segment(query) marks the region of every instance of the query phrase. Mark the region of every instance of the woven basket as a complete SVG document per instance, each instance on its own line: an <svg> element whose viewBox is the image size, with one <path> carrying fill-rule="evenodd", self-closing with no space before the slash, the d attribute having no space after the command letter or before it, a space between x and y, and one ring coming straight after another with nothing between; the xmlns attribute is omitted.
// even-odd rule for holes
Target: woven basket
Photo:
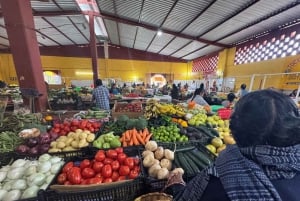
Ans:
<svg viewBox="0 0 300 201"><path fill-rule="evenodd" d="M163 193L157 192L153 192L155 193L149 193L141 196L135 199L134 201L173 201L173 197L170 195Z"/></svg>

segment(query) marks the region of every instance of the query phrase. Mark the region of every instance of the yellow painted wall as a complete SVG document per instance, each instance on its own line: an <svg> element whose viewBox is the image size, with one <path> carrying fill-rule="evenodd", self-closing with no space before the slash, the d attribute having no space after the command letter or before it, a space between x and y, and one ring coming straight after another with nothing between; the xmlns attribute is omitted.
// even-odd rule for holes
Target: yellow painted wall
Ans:
<svg viewBox="0 0 300 201"><path fill-rule="evenodd" d="M159 62L153 61L126 60L108 59L98 59L99 72L100 78L119 78L124 81L146 81L146 74L153 73L172 74L172 79L181 80L192 79L194 75L191 73L192 63ZM87 58L65 57L45 56L41 56L42 65L44 70L61 70L61 75L68 86L70 84L70 80L92 80L92 68L91 59ZM2 54L0 57L0 78L10 84L17 83L17 81L13 81L8 78L10 77L16 77L14 65L11 54Z"/></svg>
<svg viewBox="0 0 300 201"><path fill-rule="evenodd" d="M259 88L262 83L264 78L263 74L269 74L284 73L287 67L291 62L300 57L300 55L293 56L287 57L258 62L238 65L234 65L235 48L230 48L232 49L225 50L220 53L219 66L221 62L223 66L225 63L224 77L232 77L236 79L235 85L237 90L241 84L246 83L248 87L250 84L252 74L256 74L253 86L253 90L259 89ZM285 85L286 80L288 76L282 75L269 75L266 77L265 88L274 87L278 89L286 89L290 90L291 89L298 88L299 84L289 85ZM293 72L300 72L300 61L293 68Z"/></svg>

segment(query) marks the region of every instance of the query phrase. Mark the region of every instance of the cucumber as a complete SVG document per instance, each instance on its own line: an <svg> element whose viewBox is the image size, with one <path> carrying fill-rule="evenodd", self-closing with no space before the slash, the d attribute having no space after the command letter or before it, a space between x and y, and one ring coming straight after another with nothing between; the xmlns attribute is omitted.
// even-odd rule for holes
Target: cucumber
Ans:
<svg viewBox="0 0 300 201"><path fill-rule="evenodd" d="M178 152L178 156L179 162L182 168L183 168L187 175L191 175L193 174L193 170L189 163L188 163L183 155L184 154L180 152L179 154Z"/></svg>
<svg viewBox="0 0 300 201"><path fill-rule="evenodd" d="M196 146L190 146L188 147L181 148L174 150L177 152L183 152L190 151L196 148L194 147Z"/></svg>
<svg viewBox="0 0 300 201"><path fill-rule="evenodd" d="M183 154L188 164L189 164L193 171L193 174L195 174L199 173L202 169L202 167L200 170L197 164L193 161L191 157L189 157L189 152L187 152Z"/></svg>
<svg viewBox="0 0 300 201"><path fill-rule="evenodd" d="M207 166L212 164L213 162L206 154L202 152L197 149L194 150L196 151L189 152L192 154L199 160Z"/></svg>
<svg viewBox="0 0 300 201"><path fill-rule="evenodd" d="M199 159L199 158L194 155L190 152L188 154L187 152L188 158L189 156L191 160L197 165L198 169L202 170L203 169L207 167L207 165L200 160Z"/></svg>
<svg viewBox="0 0 300 201"><path fill-rule="evenodd" d="M216 137L206 126L197 126L196 128L203 133L209 137L213 138Z"/></svg>

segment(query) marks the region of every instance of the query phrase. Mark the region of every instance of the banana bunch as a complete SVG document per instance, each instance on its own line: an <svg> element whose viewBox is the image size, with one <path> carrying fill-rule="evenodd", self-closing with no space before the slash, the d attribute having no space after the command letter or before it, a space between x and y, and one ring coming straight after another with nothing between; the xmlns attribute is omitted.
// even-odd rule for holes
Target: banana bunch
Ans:
<svg viewBox="0 0 300 201"><path fill-rule="evenodd" d="M159 110L157 106L159 104L157 100L153 99L151 99L147 101L144 112L144 117L148 120L153 117L155 118L158 117L159 113Z"/></svg>
<svg viewBox="0 0 300 201"><path fill-rule="evenodd" d="M176 116L180 117L184 117L186 114L186 113L183 107L179 105L175 105L173 106L176 111Z"/></svg>

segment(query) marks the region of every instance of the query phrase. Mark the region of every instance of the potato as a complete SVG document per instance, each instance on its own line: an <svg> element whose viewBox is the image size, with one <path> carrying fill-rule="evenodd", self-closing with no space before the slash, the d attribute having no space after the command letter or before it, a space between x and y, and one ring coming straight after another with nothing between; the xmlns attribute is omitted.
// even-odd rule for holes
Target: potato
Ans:
<svg viewBox="0 0 300 201"><path fill-rule="evenodd" d="M67 136L61 136L55 141L62 141L63 142L67 140Z"/></svg>
<svg viewBox="0 0 300 201"><path fill-rule="evenodd" d="M69 137L73 137L75 133L76 132L69 132L67 136Z"/></svg>
<svg viewBox="0 0 300 201"><path fill-rule="evenodd" d="M95 139L95 134L89 133L87 136L86 141L89 142L93 142Z"/></svg>
<svg viewBox="0 0 300 201"><path fill-rule="evenodd" d="M62 152L61 151L61 149L56 148L52 148L47 151L50 153Z"/></svg>
<svg viewBox="0 0 300 201"><path fill-rule="evenodd" d="M80 148L85 147L87 142L86 139L81 139L78 143L78 147Z"/></svg>
<svg viewBox="0 0 300 201"><path fill-rule="evenodd" d="M73 151L77 149L72 148L74 147L68 146L64 148L63 151Z"/></svg>
<svg viewBox="0 0 300 201"><path fill-rule="evenodd" d="M78 143L78 141L73 141L71 144L72 147L76 149L79 148Z"/></svg>
<svg viewBox="0 0 300 201"><path fill-rule="evenodd" d="M65 142L66 147L67 146L71 145L71 144L74 140L74 139L69 137Z"/></svg>
<svg viewBox="0 0 300 201"><path fill-rule="evenodd" d="M84 131L81 129L77 129L76 128L75 133L80 133Z"/></svg>
<svg viewBox="0 0 300 201"><path fill-rule="evenodd" d="M81 133L75 133L73 136L73 137L75 140L79 140L79 134Z"/></svg>
<svg viewBox="0 0 300 201"><path fill-rule="evenodd" d="M61 141L60 140L57 144L57 148L62 149L66 147L66 146L65 142Z"/></svg>
<svg viewBox="0 0 300 201"><path fill-rule="evenodd" d="M50 144L51 149L52 148L56 148L57 142L56 141L52 141Z"/></svg>
<svg viewBox="0 0 300 201"><path fill-rule="evenodd" d="M86 139L88 135L86 132L81 132L83 133L79 133L79 139Z"/></svg>

